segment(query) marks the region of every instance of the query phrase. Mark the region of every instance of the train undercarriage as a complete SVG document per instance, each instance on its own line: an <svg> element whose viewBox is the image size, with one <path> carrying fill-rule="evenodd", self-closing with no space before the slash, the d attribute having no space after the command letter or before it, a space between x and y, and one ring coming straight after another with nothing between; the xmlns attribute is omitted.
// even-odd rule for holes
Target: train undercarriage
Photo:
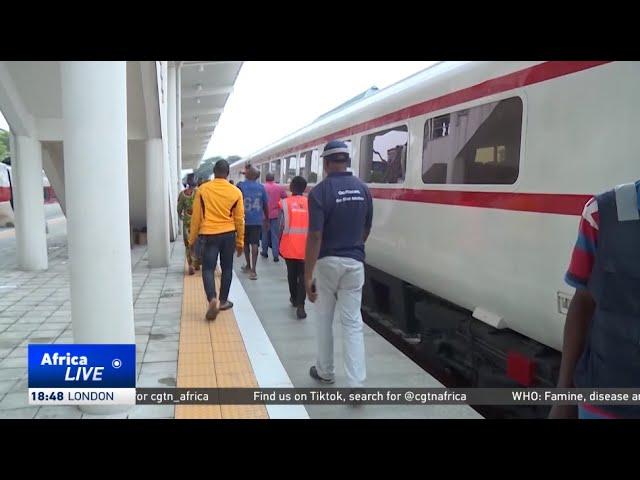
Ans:
<svg viewBox="0 0 640 480"><path fill-rule="evenodd" d="M497 329L473 317L471 312L371 266L366 264L366 278L363 293L362 311L366 322L447 387L525 387L550 388L556 385L561 355L558 351L508 329ZM544 418L548 414L549 406L472 406L487 418Z"/></svg>

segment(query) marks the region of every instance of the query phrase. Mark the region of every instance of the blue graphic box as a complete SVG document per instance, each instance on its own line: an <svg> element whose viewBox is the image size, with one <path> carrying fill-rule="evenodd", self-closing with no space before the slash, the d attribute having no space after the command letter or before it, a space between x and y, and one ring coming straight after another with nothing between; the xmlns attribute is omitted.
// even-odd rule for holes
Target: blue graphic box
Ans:
<svg viewBox="0 0 640 480"><path fill-rule="evenodd" d="M28 380L29 388L135 388L136 362L135 358L136 350L135 344L28 344Z"/></svg>

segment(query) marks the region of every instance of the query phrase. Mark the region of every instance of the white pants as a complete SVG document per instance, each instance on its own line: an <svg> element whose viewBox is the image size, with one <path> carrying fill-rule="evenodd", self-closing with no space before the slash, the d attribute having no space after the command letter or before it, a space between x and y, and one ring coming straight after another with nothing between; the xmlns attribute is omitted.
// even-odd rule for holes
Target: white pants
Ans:
<svg viewBox="0 0 640 480"><path fill-rule="evenodd" d="M335 379L333 341L333 315L337 310L343 329L343 353L345 370L348 386L353 388L361 387L366 377L365 354L363 332L363 322L360 309L361 305L362 289L364 282L364 268L363 263L350 258L330 256L319 259L316 266L316 285L318 296L316 304L317 354L316 370L322 378Z"/></svg>

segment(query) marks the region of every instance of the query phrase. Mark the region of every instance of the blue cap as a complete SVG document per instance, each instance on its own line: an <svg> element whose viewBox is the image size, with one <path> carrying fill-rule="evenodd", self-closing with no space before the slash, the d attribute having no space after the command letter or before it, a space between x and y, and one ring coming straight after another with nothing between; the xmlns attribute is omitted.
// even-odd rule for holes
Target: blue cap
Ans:
<svg viewBox="0 0 640 480"><path fill-rule="evenodd" d="M338 154L339 153L343 153L349 156L349 150L345 142L344 142L338 140L334 140L327 143L320 157L326 157L330 155Z"/></svg>

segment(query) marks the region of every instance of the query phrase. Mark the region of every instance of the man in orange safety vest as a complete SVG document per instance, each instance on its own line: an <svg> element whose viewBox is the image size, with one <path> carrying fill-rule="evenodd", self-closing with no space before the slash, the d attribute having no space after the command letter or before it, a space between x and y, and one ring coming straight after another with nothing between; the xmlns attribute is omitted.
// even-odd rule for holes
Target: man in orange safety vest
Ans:
<svg viewBox="0 0 640 480"><path fill-rule="evenodd" d="M296 315L299 320L307 317L304 307L306 294L304 280L304 263L309 217L307 198L303 196L307 183L303 177L295 176L290 183L291 197L280 199L280 222L280 253L285 259L287 267L290 296L290 304L296 308Z"/></svg>

